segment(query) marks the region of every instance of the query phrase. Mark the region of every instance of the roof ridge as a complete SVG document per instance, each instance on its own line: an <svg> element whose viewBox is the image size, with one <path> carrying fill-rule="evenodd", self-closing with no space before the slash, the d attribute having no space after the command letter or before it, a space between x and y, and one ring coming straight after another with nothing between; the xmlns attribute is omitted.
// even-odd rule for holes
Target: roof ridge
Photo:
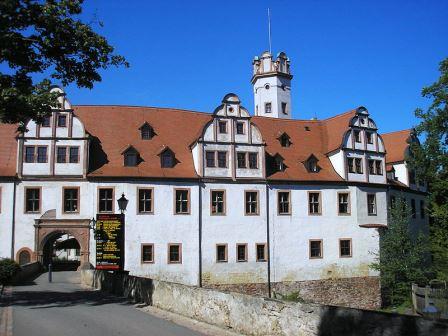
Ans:
<svg viewBox="0 0 448 336"><path fill-rule="evenodd" d="M412 128L408 128L410 129L406 129L397 131L387 132L385 133L381 133L382 137L384 135L388 135L393 134L405 132L411 132L412 130Z"/></svg>
<svg viewBox="0 0 448 336"><path fill-rule="evenodd" d="M81 104L77 104L79 105L73 105L71 106L75 108L78 107L109 107L130 108L151 109L169 110L179 112L184 112L202 114L208 114L206 115L212 114L211 112L199 111L185 109L166 107L147 106L135 105L122 105L112 104L108 105L108 104L103 105L99 104L95 105L96 104L85 104L87 105Z"/></svg>
<svg viewBox="0 0 448 336"><path fill-rule="evenodd" d="M352 110L347 111L336 115L325 119L322 119L322 121L327 122L325 121L329 121L329 120L338 118L343 117L354 112L356 112L356 109L352 109Z"/></svg>

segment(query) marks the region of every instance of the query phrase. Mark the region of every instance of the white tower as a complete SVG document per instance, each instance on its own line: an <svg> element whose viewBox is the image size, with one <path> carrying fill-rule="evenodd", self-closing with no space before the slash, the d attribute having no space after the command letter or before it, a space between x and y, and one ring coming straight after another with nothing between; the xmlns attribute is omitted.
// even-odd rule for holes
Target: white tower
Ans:
<svg viewBox="0 0 448 336"><path fill-rule="evenodd" d="M258 116L287 119L291 119L291 82L292 76L290 72L290 63L288 58L284 52L279 53L276 60L273 60L272 55L266 50L260 57L256 56L253 62L253 76L251 80L254 89L255 115Z"/></svg>

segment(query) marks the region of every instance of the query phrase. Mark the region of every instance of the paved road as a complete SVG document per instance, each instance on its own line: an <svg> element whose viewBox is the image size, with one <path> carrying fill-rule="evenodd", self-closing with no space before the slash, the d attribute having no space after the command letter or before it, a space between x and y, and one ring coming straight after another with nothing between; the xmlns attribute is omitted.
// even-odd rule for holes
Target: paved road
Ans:
<svg viewBox="0 0 448 336"><path fill-rule="evenodd" d="M42 275L30 283L14 287L11 298L12 316L12 332L14 336L104 336L113 336L117 335L134 336L196 336L203 335L196 332L168 321L155 317L137 310L133 305L128 303L123 299L104 294L98 291L93 291L83 288L77 283L79 278L77 272L53 272L53 283L49 283L47 274Z"/></svg>

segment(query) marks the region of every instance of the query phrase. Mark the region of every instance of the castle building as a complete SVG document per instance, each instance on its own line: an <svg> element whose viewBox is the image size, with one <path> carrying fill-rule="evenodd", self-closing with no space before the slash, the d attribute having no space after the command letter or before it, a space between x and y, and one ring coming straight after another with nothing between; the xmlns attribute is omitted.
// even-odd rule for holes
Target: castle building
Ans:
<svg viewBox="0 0 448 336"><path fill-rule="evenodd" d="M379 250L379 229L387 228L389 203L398 197L404 197L412 209L412 225L415 230L427 230L428 220L424 210L426 186L418 183L406 162L410 142L419 141L411 130L380 134L372 116L364 106L323 120L297 120L291 118L291 74L289 58L282 52L274 61L271 53L265 52L253 61L254 117L241 103L237 95L228 93L212 114L166 108L122 106L72 106L62 90L55 88L60 94L60 107L41 123L28 121L25 133L17 133L17 125L0 124L0 238L0 257L11 257L22 263L37 261L47 264L54 242L65 234L74 237L80 245L81 268L95 266L95 238L90 227L92 218L99 214L118 213L117 200L123 193L129 201L126 212L124 268L134 275L192 285L266 295L269 290L281 294L297 292L304 298L317 302L375 309L380 305L379 274L369 268Z"/></svg>

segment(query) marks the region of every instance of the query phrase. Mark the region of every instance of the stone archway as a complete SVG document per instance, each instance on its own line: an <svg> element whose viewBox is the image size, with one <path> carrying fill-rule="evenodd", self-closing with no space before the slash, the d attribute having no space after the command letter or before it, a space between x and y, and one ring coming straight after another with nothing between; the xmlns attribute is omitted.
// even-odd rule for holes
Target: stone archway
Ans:
<svg viewBox="0 0 448 336"><path fill-rule="evenodd" d="M65 234L71 235L76 239L80 246L80 265L79 269L91 269L89 259L89 249L90 231L89 227L90 219L54 219L55 211L50 210L39 219L38 219L34 225L35 229L35 249L38 261L44 264L45 252L44 250L47 243L48 242L55 237Z"/></svg>

